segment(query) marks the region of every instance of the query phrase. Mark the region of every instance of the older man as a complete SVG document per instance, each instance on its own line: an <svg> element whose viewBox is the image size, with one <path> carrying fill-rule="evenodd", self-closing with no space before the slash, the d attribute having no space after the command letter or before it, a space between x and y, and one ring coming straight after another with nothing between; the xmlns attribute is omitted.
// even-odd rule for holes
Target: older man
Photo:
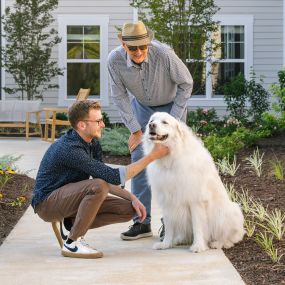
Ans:
<svg viewBox="0 0 285 285"><path fill-rule="evenodd" d="M140 21L134 23L127 23L123 26L122 32L117 35L122 44L111 52L108 59L108 68L110 77L111 95L115 104L118 108L123 121L131 133L128 143L132 158L132 161L138 161L143 155L141 140L145 127L151 115L157 111L162 111L170 113L174 117L185 121L187 110L187 101L191 95L193 85L193 81L190 73L186 66L177 56L171 48L153 39L153 35L152 31L148 30L142 22ZM125 240L132 240L144 237L152 236L151 225L151 192L147 180L145 170L132 179L132 191L140 200L145 205L147 212L147 217L142 224L137 216L134 217L134 224L125 232L121 234L121 238Z"/></svg>

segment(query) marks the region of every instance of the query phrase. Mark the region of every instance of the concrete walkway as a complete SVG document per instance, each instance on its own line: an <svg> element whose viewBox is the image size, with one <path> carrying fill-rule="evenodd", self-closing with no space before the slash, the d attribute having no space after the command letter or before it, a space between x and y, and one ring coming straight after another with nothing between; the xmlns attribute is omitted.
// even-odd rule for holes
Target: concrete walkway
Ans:
<svg viewBox="0 0 285 285"><path fill-rule="evenodd" d="M158 231L160 224L160 212L154 200L153 205L153 220L152 229L155 237L131 241L121 241L118 234L126 229L131 223L112 225L94 230L90 230L86 236L86 241L105 253L103 259L91 260L65 258L61 256L58 244L49 223L45 223L35 215L30 207L0 248L0 283L10 285L27 285L86 284L137 284L155 285L182 284L233 285L244 284L240 276L221 250L212 250L199 254L190 253L186 247L180 247L168 250L158 251L152 249L152 244L158 240ZM35 138L27 142L23 138L12 139L0 138L0 156L6 154L17 155L24 154L17 164L22 171L33 170L28 174L34 179L43 154L50 144Z"/></svg>

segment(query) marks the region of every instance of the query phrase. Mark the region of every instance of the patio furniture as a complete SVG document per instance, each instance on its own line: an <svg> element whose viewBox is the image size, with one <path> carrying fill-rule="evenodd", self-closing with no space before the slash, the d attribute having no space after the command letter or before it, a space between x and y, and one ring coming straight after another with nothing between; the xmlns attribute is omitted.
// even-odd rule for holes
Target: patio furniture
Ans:
<svg viewBox="0 0 285 285"><path fill-rule="evenodd" d="M41 100L6 100L4 101L0 101L0 128L12 128L16 129L20 128L25 129L25 135L28 142L30 134L31 135L39 134L42 138L42 132L40 120L40 112L41 112L40 108ZM9 131L11 132L6 132L0 131L1 134L19 134L19 132ZM30 132L31 127L34 128L34 132Z"/></svg>
<svg viewBox="0 0 285 285"><path fill-rule="evenodd" d="M56 118L56 113L63 112L63 113L67 113L68 112L68 108L52 107L46 107L48 108L43 108L43 110L45 113L45 133L43 141L44 140L53 143L55 139L55 132L56 126L60 125L61 126L70 126L70 122L67 120L61 120ZM48 134L49 125L51 125L51 136L49 139Z"/></svg>
<svg viewBox="0 0 285 285"><path fill-rule="evenodd" d="M91 90L90 88L86 89L80 88L80 89L76 97L76 99L77 101L86 100L90 94Z"/></svg>
<svg viewBox="0 0 285 285"><path fill-rule="evenodd" d="M56 113L63 112L63 113L67 113L68 112L68 108L54 107L48 107L43 109L45 112L45 131L44 140L53 143L55 139L55 134L56 126L70 126L70 122L67 120L56 119ZM90 88L86 89L80 88L80 89L76 97L76 101L86 100L87 99L89 95L91 90ZM51 125L51 136L49 139L48 134L49 125Z"/></svg>

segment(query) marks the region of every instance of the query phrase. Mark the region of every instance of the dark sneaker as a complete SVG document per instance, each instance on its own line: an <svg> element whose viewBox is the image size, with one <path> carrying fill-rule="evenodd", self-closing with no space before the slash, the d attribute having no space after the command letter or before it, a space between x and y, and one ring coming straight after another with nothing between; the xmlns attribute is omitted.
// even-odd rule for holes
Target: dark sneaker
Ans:
<svg viewBox="0 0 285 285"><path fill-rule="evenodd" d="M90 247L85 241L84 239L79 239L76 241L71 242L73 243L68 244L65 242L62 248L62 252L61 250L62 255L66 257L81 258L91 259L95 258L99 258L103 257L103 253L95 249Z"/></svg>
<svg viewBox="0 0 285 285"><path fill-rule="evenodd" d="M65 228L64 223L60 221L61 222L52 222L52 227L57 239L60 246L60 248L62 248L64 243L67 239L69 234L69 231Z"/></svg>
<svg viewBox="0 0 285 285"><path fill-rule="evenodd" d="M163 218L161 218L161 222L162 224L159 230L159 235L161 243L164 239L165 233L165 227L164 223Z"/></svg>
<svg viewBox="0 0 285 285"><path fill-rule="evenodd" d="M152 233L150 224L134 223L133 225L129 227L129 230L125 232L120 234L121 239L126 240L134 240L142 238L149 237L153 235Z"/></svg>

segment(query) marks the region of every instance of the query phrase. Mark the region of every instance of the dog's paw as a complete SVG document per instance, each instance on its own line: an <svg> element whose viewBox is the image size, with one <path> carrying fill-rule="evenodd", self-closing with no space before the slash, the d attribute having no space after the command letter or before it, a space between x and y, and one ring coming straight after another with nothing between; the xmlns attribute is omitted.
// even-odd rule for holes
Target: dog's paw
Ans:
<svg viewBox="0 0 285 285"><path fill-rule="evenodd" d="M200 244L196 243L198 244L192 244L189 249L191 251L189 252L197 253L205 251L209 249L206 245Z"/></svg>
<svg viewBox="0 0 285 285"><path fill-rule="evenodd" d="M163 242L158 242L154 244L152 248L157 250L161 250L170 248L171 246Z"/></svg>
<svg viewBox="0 0 285 285"><path fill-rule="evenodd" d="M222 248L222 244L218 241L213 241L209 243L210 248L215 249L221 249Z"/></svg>
<svg viewBox="0 0 285 285"><path fill-rule="evenodd" d="M228 249L234 246L234 245L231 241L227 241L225 242L223 247L226 249Z"/></svg>

